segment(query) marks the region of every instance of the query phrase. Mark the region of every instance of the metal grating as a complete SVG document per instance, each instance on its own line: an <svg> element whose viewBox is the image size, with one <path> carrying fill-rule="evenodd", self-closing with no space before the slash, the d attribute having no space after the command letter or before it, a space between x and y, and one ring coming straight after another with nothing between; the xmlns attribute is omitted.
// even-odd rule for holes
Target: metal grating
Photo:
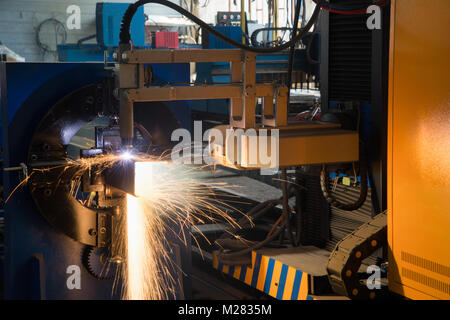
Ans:
<svg viewBox="0 0 450 320"><path fill-rule="evenodd" d="M307 189L303 191L302 214L302 239L301 241L303 245L313 245L325 249L329 251L333 251L339 241L365 223L372 219L371 190L369 186L367 197L362 207L354 211L346 211L330 206L323 197L318 176L313 174L300 174L299 184ZM341 183L334 183L334 179L330 179L330 188L334 197L340 201L346 203L354 202L359 198L360 187L346 186ZM369 259L370 264L374 264L379 254Z"/></svg>
<svg viewBox="0 0 450 320"><path fill-rule="evenodd" d="M411 280L439 291L447 294L450 295L450 284L424 275L406 268L402 268L402 277L404 277Z"/></svg>
<svg viewBox="0 0 450 320"><path fill-rule="evenodd" d="M412 264L419 267L433 272L439 274L449 277L450 277L450 267L446 266L430 260L405 252L401 251L401 257L402 261Z"/></svg>
<svg viewBox="0 0 450 320"><path fill-rule="evenodd" d="M302 192L302 216L301 241L302 245L313 245L320 248L324 248L329 238L329 206L325 199L323 198L320 186L320 181L318 176L314 174L300 174L298 184L306 188Z"/></svg>
<svg viewBox="0 0 450 320"><path fill-rule="evenodd" d="M371 102L371 97L372 31L367 28L366 24L368 15L342 15L330 13L329 20L329 101L352 101ZM372 4L371 0L330 0L330 3L346 5L368 6Z"/></svg>
<svg viewBox="0 0 450 320"><path fill-rule="evenodd" d="M326 247L330 251L335 249L336 244L346 236L371 219L372 214L371 197L370 187L369 186L367 197L362 207L354 211L347 211L339 209L335 207L330 207L330 237ZM355 202L359 198L360 187L346 186L340 183L335 184L331 178L329 186L332 191L333 196L338 200L345 203Z"/></svg>

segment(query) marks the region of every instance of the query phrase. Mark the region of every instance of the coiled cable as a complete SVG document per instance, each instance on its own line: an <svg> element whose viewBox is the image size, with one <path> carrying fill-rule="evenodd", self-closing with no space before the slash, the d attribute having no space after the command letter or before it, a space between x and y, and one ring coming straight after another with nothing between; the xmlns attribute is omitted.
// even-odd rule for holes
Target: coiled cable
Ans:
<svg viewBox="0 0 450 320"><path fill-rule="evenodd" d="M358 199L353 203L343 203L338 200L330 193L328 179L328 173L326 169L326 165L324 163L320 174L320 184L323 195L326 200L331 206L347 211L353 211L359 209L364 203L366 199L368 190L367 164L364 148L362 143L360 143L360 161L359 159L360 167L360 171L359 173L361 181L360 194Z"/></svg>

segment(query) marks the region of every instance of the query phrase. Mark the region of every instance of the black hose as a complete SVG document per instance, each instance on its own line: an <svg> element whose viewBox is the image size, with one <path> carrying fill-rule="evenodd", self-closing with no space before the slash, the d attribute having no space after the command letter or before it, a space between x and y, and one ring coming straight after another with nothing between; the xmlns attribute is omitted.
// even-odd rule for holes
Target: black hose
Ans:
<svg viewBox="0 0 450 320"><path fill-rule="evenodd" d="M268 237L262 241L257 243L254 245L244 249L238 251L232 252L225 252L222 250L220 250L217 256L218 260L220 263L236 265L239 264L247 264L247 260L242 257L248 254L255 250L260 248L271 242L281 234L285 229L286 226L283 221L279 228ZM243 263L239 263L239 259L242 259Z"/></svg>
<svg viewBox="0 0 450 320"><path fill-rule="evenodd" d="M265 28L260 28L253 31L250 38L251 40L251 44L254 46L263 47L258 43L257 39L257 35L258 36L260 32L267 31L292 31L292 28L290 27L276 27L278 28L272 27L263 27Z"/></svg>
<svg viewBox="0 0 450 320"><path fill-rule="evenodd" d="M311 56L311 50L312 44L314 39L318 34L315 30L311 35L307 45L306 53L306 57L309 64L313 65L314 64L320 64L320 61L316 60L314 60Z"/></svg>
<svg viewBox="0 0 450 320"><path fill-rule="evenodd" d="M149 3L155 3L163 5L176 11L188 18L210 33L233 46L248 51L258 53L274 53L288 48L302 39L305 34L309 31L314 24L320 12L320 6L317 5L310 19L304 28L300 29L300 32L293 38L289 41L279 46L268 48L256 48L243 44L228 37L216 30L200 19L183 8L167 0L140 0L129 6L123 16L121 26L119 38L120 38L119 44L124 45L128 45L131 39L130 30L131 21L138 8L142 5ZM319 1L323 3L323 0Z"/></svg>
<svg viewBox="0 0 450 320"><path fill-rule="evenodd" d="M262 216L281 203L281 198L276 200L270 200L260 203L251 209L245 216L238 220L232 231L236 231L251 225L252 222ZM231 233L224 233L217 239L223 239L231 236Z"/></svg>
<svg viewBox="0 0 450 320"><path fill-rule="evenodd" d="M319 13L319 16L314 27L314 29L312 33L309 38L308 43L305 45L307 46L306 53L306 57L309 64L320 64L320 61L318 60L314 60L311 56L311 52L312 44L314 40L315 36L319 35L318 31L320 24L321 15Z"/></svg>
<svg viewBox="0 0 450 320"><path fill-rule="evenodd" d="M320 178L320 182L321 188L323 195L326 200L330 205L342 210L349 211L353 211L359 209L363 205L365 201L367 196L368 186L367 167L367 163L364 148L362 143L360 143L360 161L359 159L360 167L360 173L359 173L361 180L360 194L358 199L353 203L342 203L332 196L329 190L328 175L325 163L322 167Z"/></svg>
<svg viewBox="0 0 450 320"><path fill-rule="evenodd" d="M228 238L224 239L223 238L215 240L215 244L219 246L221 248L225 248L228 250L238 250L245 249L252 245L256 244L256 242L247 240L248 239L230 239Z"/></svg>
<svg viewBox="0 0 450 320"><path fill-rule="evenodd" d="M290 92L292 85L293 60L294 60L295 47L297 42L295 42L291 45L290 49L288 61L287 80L288 93L287 94L287 103L288 111L289 113L290 99ZM293 38L294 39L297 34L299 17L300 16L301 0L297 0L295 11L293 30L291 36L291 42Z"/></svg>
<svg viewBox="0 0 450 320"><path fill-rule="evenodd" d="M214 242L220 247L217 257L220 263L234 265L245 265L251 263L251 258L248 254L254 250L258 249L275 239L279 234L285 230L284 220L281 227L268 238L260 242L256 242L243 239L226 239L232 236L231 232L225 233ZM248 225L254 220L255 220L266 213L277 205L281 203L281 199L270 200L260 203L249 211L246 216L240 219L237 223L240 229ZM234 228L236 231L237 227Z"/></svg>
<svg viewBox="0 0 450 320"><path fill-rule="evenodd" d="M250 241L242 238L240 239L225 239L232 236L232 232L223 233L215 242L220 248L217 257L219 262L224 264L241 265L249 264L252 258L248 256L249 253L262 247L268 244L278 237L282 235L289 224L288 211L284 211L284 208L289 208L286 203L288 198L291 196L291 186L287 189L287 182L283 191L283 196L279 199L265 201L252 208L245 217L241 218L236 224L240 227L235 227L234 230L245 227L258 218L266 213L277 205L283 204L283 218L279 227L269 236L265 239L259 242ZM290 236L293 246L297 245L292 236Z"/></svg>

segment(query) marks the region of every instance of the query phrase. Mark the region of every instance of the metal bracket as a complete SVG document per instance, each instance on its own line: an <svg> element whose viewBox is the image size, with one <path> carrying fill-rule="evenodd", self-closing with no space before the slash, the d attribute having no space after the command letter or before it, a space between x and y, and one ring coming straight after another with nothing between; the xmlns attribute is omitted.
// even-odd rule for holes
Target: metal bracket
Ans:
<svg viewBox="0 0 450 320"><path fill-rule="evenodd" d="M20 166L14 167L10 167L2 169L7 172L18 171L22 171L22 175L23 175L20 180L22 182L28 179L28 168L26 164L22 162L21 164L20 162Z"/></svg>

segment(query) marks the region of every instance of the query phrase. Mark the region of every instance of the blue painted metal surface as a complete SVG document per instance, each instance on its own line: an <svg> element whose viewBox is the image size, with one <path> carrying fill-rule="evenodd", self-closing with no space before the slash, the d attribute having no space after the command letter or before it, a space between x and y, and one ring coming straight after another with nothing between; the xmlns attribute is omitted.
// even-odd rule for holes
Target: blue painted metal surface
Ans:
<svg viewBox="0 0 450 320"><path fill-rule="evenodd" d="M105 3L101 2L96 4L97 41L99 45L107 47L113 47L118 45L119 39L120 27L123 15L130 4L128 3ZM144 46L145 42L145 28L144 9L142 5L137 10L131 22L130 33L134 46Z"/></svg>
<svg viewBox="0 0 450 320"><path fill-rule="evenodd" d="M58 61L65 62L85 62L104 61L104 52L107 51L108 52L107 59L108 62L114 62L112 55L113 55L115 48L108 48L95 44L80 44L82 45L74 44L67 44L63 45L58 45L57 49L58 53Z"/></svg>
<svg viewBox="0 0 450 320"><path fill-rule="evenodd" d="M38 210L30 194L29 187L26 186L17 190L5 205L5 257L3 269L5 299L102 299L119 298L112 291L113 282L109 280L98 280L91 276L81 264L81 256L84 246L50 226ZM84 86L103 81L104 77L108 75L101 63L7 63L2 67L0 76L4 77L7 88L6 104L2 104L2 131L3 163L4 167L16 166L23 162L27 162L29 145L39 122L54 104L69 93ZM174 66L169 73L162 65L155 68L161 79L168 81L172 77L185 80L188 76L189 65ZM67 268L72 265L80 266L81 273L81 289L69 289L66 284L68 276ZM9 195L20 182L18 172L4 172L3 183L5 195ZM189 107L186 103L180 102L169 107L183 125L190 126L189 120L186 116L189 112ZM191 259L186 252L182 252L182 259L189 264ZM187 291L190 288L185 284Z"/></svg>
<svg viewBox="0 0 450 320"><path fill-rule="evenodd" d="M233 40L241 42L242 40L242 30L240 26L216 26L213 28L223 34L229 38L233 39ZM209 40L207 46L208 48L213 49L235 49L235 47L227 43L222 40L211 34L209 34Z"/></svg>

